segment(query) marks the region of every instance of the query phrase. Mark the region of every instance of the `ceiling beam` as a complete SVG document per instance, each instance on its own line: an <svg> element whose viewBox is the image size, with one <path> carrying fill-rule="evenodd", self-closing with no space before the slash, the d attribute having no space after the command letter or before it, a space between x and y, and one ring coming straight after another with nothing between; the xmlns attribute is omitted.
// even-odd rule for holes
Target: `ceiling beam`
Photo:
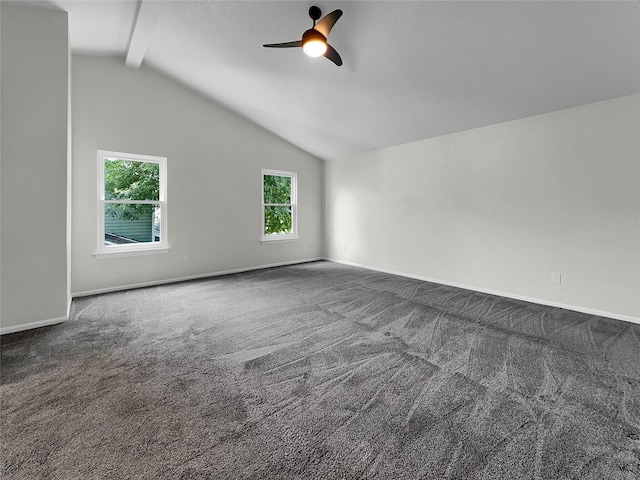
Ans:
<svg viewBox="0 0 640 480"><path fill-rule="evenodd" d="M142 62L161 11L164 2L148 0L140 0L137 14L134 26L131 35L125 62L125 66L135 69L139 69Z"/></svg>

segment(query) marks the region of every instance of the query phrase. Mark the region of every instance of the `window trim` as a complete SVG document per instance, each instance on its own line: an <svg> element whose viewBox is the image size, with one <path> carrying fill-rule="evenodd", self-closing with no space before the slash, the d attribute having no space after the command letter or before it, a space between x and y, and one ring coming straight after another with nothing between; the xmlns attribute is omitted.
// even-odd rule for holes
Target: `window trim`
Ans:
<svg viewBox="0 0 640 480"><path fill-rule="evenodd" d="M167 235L168 231L167 224L167 185L166 180L167 174L167 158L164 157L98 150L97 155L98 188L97 209L97 250L92 254L98 259L157 254L167 253L170 248ZM105 161L109 158L114 158L142 162L159 164L159 200L151 202L143 201L131 201L131 203L157 203L160 208L160 242L144 242L122 245L104 245L105 231L105 224L104 213L106 203L104 185L104 175Z"/></svg>
<svg viewBox="0 0 640 480"><path fill-rule="evenodd" d="M267 169L262 169L261 174L261 233L260 242L263 244L283 242L294 242L299 239L297 226L297 173L295 172ZM276 206L279 205L290 205L292 214L292 234L271 234L267 235L264 233L265 227L265 207L270 206ZM265 175L278 176L284 176L291 177L291 204L265 204L264 199L264 179Z"/></svg>

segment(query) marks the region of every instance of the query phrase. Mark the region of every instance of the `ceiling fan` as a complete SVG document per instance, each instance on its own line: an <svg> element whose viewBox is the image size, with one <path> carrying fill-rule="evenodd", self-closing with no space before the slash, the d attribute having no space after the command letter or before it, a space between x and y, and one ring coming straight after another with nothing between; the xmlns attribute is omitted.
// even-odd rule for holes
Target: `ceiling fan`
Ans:
<svg viewBox="0 0 640 480"><path fill-rule="evenodd" d="M330 60L338 66L341 66L343 62L337 51L327 42L327 38L332 28L343 13L340 9L335 10L321 19L320 18L322 14L320 8L316 6L312 6L309 10L309 15L313 21L313 27L303 33L301 40L289 42L273 44L265 44L264 47L275 48L281 48L302 47L304 52L311 57L315 57L324 56ZM316 23L319 18L320 20Z"/></svg>

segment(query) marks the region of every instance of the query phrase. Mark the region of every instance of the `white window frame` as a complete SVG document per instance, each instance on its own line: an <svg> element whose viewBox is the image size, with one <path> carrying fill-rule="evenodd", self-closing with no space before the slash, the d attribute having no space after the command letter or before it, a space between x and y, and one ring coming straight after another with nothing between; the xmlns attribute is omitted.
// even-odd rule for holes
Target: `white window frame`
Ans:
<svg viewBox="0 0 640 480"><path fill-rule="evenodd" d="M94 255L99 259L167 253L170 248L167 235L168 231L167 222L167 190L166 186L167 158L163 157L99 150L97 154L98 189L97 230L97 249ZM144 242L122 245L104 245L105 233L105 205L108 203L146 204L150 203L158 205L160 209L160 242ZM104 176L105 160L114 158L118 159L149 163L159 163L159 178L160 188L158 201L105 201Z"/></svg>
<svg viewBox="0 0 640 480"><path fill-rule="evenodd" d="M261 180L261 243L285 242L298 241L297 218L297 173L295 172L266 169L262 169ZM280 205L291 206L292 220L292 233L288 234L273 234L265 235L264 231L265 221L265 207L272 206L278 206ZM285 176L291 178L291 204L270 204L264 202L264 179L265 175L276 176Z"/></svg>

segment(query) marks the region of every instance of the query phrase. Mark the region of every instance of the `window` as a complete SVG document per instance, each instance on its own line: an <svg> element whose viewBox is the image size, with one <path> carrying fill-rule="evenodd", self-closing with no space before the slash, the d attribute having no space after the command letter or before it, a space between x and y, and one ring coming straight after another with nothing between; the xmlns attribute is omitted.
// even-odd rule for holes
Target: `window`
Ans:
<svg viewBox="0 0 640 480"><path fill-rule="evenodd" d="M164 253L168 252L166 212L166 158L105 151L98 151L98 249L95 255L99 258L111 256L121 256L154 253Z"/></svg>
<svg viewBox="0 0 640 480"><path fill-rule="evenodd" d="M297 239L296 190L296 173L271 170L262 170L262 241L265 242Z"/></svg>

